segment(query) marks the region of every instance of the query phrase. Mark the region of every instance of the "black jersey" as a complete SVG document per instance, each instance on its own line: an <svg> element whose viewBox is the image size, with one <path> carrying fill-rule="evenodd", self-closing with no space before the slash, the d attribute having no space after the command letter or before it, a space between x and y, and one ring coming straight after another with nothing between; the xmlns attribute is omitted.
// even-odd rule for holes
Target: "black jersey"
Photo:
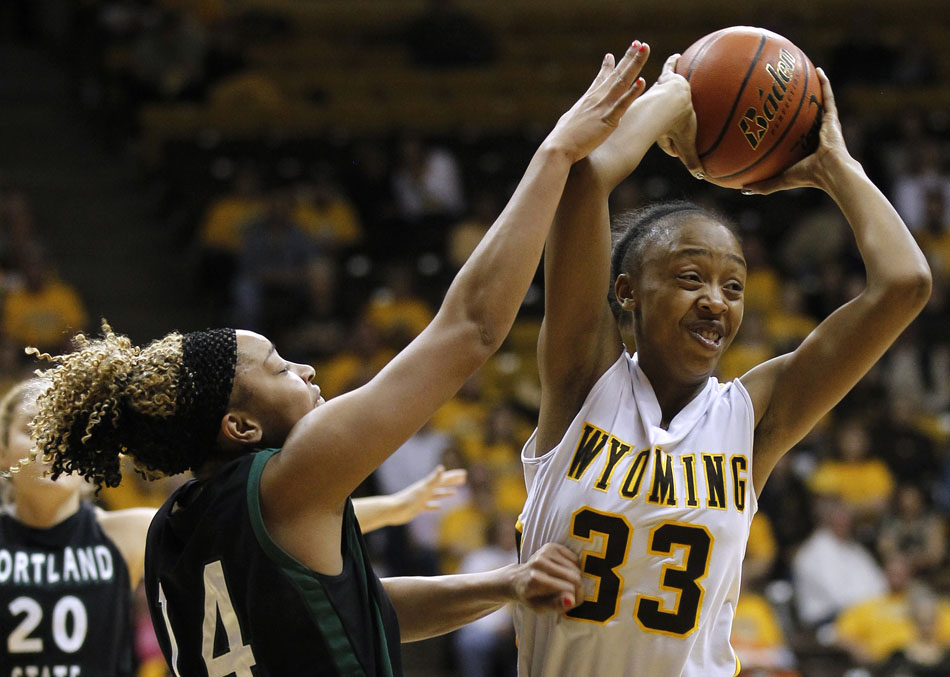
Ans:
<svg viewBox="0 0 950 677"><path fill-rule="evenodd" d="M399 631L394 608L370 566L351 501L347 501L342 532L343 571L337 576L319 575L284 552L269 536L262 520L259 496L260 476L267 461L277 450L267 450L232 461L207 482L192 481L177 490L158 512L149 529L146 553L146 590L153 623L163 654L177 676L262 677L361 675L401 675Z"/></svg>
<svg viewBox="0 0 950 677"><path fill-rule="evenodd" d="M5 677L125 677L134 674L130 577L125 561L115 544L104 532L91 505L83 503L77 513L51 528L34 528L21 523L8 514L0 514L0 676Z"/></svg>

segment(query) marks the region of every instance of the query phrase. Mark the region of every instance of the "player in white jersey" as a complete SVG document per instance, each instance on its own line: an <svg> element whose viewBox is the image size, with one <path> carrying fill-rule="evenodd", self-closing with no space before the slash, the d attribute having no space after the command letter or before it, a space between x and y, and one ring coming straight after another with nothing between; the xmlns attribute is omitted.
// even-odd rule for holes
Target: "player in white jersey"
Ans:
<svg viewBox="0 0 950 677"><path fill-rule="evenodd" d="M746 192L763 194L795 187L820 187L836 201L851 225L868 273L865 290L825 319L795 351L761 364L734 382L720 384L712 375L741 322L746 268L739 241L723 218L688 202L656 205L626 216L612 254L607 199L612 189L632 171L655 140L702 179L702 167L695 154L695 123L688 82L671 71L677 56L669 59L658 82L629 109L617 132L586 161L574 167L545 249L545 316L538 347L542 392L538 429L523 450L528 496L521 518L523 559L547 541L563 542L581 555L586 588L584 602L566 614L546 618L519 610L516 617L521 675L718 676L737 674L739 666L729 640L747 535L758 497L775 462L849 391L920 311L930 294L931 272L899 216L846 150L828 80L820 73L825 103L818 150L776 179L746 187Z"/></svg>

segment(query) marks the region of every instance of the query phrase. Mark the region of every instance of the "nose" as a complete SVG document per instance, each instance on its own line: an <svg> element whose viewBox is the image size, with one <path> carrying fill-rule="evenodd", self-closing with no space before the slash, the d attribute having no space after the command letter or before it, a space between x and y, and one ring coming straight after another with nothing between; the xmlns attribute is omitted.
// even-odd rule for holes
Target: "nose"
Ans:
<svg viewBox="0 0 950 677"><path fill-rule="evenodd" d="M315 376L315 369L311 365L303 364L298 364L298 374L305 382L310 383L312 382Z"/></svg>
<svg viewBox="0 0 950 677"><path fill-rule="evenodd" d="M726 312L728 306L724 299L722 292L719 288L710 286L700 298L698 304L700 309L708 313L715 315L721 315Z"/></svg>

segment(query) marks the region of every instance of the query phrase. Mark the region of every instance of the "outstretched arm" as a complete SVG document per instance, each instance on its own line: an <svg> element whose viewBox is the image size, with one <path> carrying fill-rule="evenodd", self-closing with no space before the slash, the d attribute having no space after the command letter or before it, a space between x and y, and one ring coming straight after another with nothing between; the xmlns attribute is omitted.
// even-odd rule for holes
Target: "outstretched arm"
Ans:
<svg viewBox="0 0 950 677"><path fill-rule="evenodd" d="M684 164L700 171L693 149L695 125L688 82L672 71L678 54L667 60L658 82L633 104L621 121L618 130L584 160L573 167L545 247L545 316L539 340L539 366L542 388L537 450L540 454L556 445L592 386L600 376L619 355L621 344L616 322L606 301L611 290L610 259L611 244L608 205L609 195L637 166L655 141L665 138L665 147L672 149L671 135L676 135ZM644 44L638 52L641 63L646 61L650 49Z"/></svg>
<svg viewBox="0 0 950 677"><path fill-rule="evenodd" d="M403 642L417 641L447 633L486 615L510 602L525 604L535 611L567 611L583 598L582 579L576 555L563 545L550 543L542 547L525 564L516 564L483 573L427 577L404 577L383 579L382 583L396 609Z"/></svg>
<svg viewBox="0 0 950 677"><path fill-rule="evenodd" d="M441 507L441 501L454 495L457 487L465 483L467 474L464 469L446 470L441 464L425 477L393 494L356 498L352 501L355 514L362 532L366 533L380 528L406 524L423 512L436 510Z"/></svg>
<svg viewBox="0 0 950 677"><path fill-rule="evenodd" d="M261 490L265 519L285 533L298 527L311 529L316 521L332 519L338 534L339 520L347 496L387 457L407 439L498 349L510 328L536 270L545 239L571 165L588 154L614 130L631 102L642 92L634 50L630 50L616 67L607 59L589 89L560 120L536 153L509 203L457 275L432 323L367 385L315 408L296 425L283 446L283 452L271 458L262 477Z"/></svg>
<svg viewBox="0 0 950 677"><path fill-rule="evenodd" d="M766 362L740 378L752 396L757 423L754 445L753 481L758 493L778 459L799 440L858 382L923 308L931 292L931 275L924 257L897 212L846 150L830 84L819 68L825 107L818 150L777 178L746 187L747 192L765 194L786 188L806 186L821 188L838 204L851 226L866 269L866 285L863 291L824 320L794 352Z"/></svg>

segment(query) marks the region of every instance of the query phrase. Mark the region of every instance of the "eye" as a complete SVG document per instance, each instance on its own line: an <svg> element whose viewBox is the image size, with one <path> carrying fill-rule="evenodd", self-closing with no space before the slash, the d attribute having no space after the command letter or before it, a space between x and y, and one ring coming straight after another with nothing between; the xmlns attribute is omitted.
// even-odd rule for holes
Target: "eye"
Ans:
<svg viewBox="0 0 950 677"><path fill-rule="evenodd" d="M684 281L692 283L701 283L701 278L698 273L693 272L681 273L683 274L678 275L678 279Z"/></svg>
<svg viewBox="0 0 950 677"><path fill-rule="evenodd" d="M737 293L741 293L745 290L742 284L738 282L731 282L726 285L726 289L733 292Z"/></svg>

